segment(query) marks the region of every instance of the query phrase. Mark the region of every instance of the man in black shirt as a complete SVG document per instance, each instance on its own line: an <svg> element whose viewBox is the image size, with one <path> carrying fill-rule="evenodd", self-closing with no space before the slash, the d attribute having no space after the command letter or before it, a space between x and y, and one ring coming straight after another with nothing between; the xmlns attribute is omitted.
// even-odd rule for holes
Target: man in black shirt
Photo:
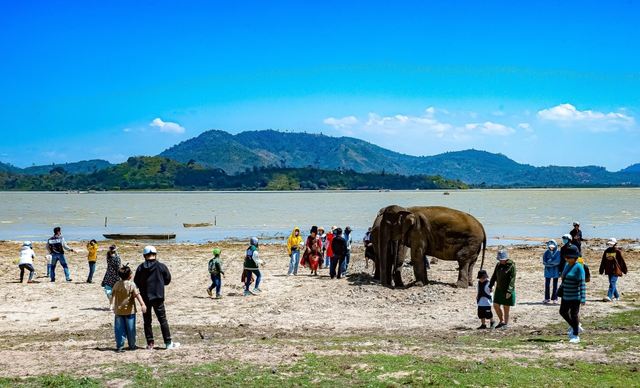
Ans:
<svg viewBox="0 0 640 388"><path fill-rule="evenodd" d="M331 246L333 252L333 256L330 260L330 277L333 279L336 274L336 268L341 269L345 260L348 251L347 246L347 241L342 237L342 228L337 228L335 231L335 235L332 241ZM341 277L341 272L339 269L337 273L337 278L340 279Z"/></svg>

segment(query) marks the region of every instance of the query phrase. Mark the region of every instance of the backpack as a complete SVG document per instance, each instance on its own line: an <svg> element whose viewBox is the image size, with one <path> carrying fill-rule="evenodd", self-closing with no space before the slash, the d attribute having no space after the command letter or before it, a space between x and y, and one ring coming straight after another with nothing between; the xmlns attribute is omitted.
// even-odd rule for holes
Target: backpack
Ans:
<svg viewBox="0 0 640 388"><path fill-rule="evenodd" d="M209 262L208 266L208 270L210 274L212 274L219 273L219 269L217 263L214 262L214 259L211 259Z"/></svg>

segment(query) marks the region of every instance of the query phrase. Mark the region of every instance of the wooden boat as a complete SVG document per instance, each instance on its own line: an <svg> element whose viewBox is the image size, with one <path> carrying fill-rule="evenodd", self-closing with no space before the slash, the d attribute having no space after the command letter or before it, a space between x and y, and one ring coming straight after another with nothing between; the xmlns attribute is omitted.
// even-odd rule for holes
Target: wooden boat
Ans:
<svg viewBox="0 0 640 388"><path fill-rule="evenodd" d="M450 195L450 192L446 191L442 193L444 194L442 195Z"/></svg>
<svg viewBox="0 0 640 388"><path fill-rule="evenodd" d="M207 223L197 223L193 224L189 223L183 223L183 226L186 228L205 227L209 227L213 225L213 223L209 222Z"/></svg>
<svg viewBox="0 0 640 388"><path fill-rule="evenodd" d="M176 238L176 234L103 234L104 237L108 239L121 240L167 240Z"/></svg>

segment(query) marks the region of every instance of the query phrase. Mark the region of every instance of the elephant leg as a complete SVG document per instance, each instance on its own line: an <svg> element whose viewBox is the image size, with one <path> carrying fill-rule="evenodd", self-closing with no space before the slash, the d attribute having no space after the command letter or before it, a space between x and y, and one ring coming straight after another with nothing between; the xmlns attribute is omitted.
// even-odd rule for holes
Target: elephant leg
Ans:
<svg viewBox="0 0 640 388"><path fill-rule="evenodd" d="M426 286L428 281L426 269L425 255L424 250L419 247L411 247L411 261L413 266L416 282L420 282Z"/></svg>
<svg viewBox="0 0 640 388"><path fill-rule="evenodd" d="M470 263L468 267L468 273L467 271L468 280L468 284L469 286L473 286L474 284L475 275L474 274L474 269L473 271L476 261L477 263L477 255Z"/></svg>
<svg viewBox="0 0 640 388"><path fill-rule="evenodd" d="M405 286L402 280L401 271L401 267L397 268L396 269L393 277L394 279L394 283L395 287L403 287Z"/></svg>
<svg viewBox="0 0 640 388"><path fill-rule="evenodd" d="M456 284L457 289L458 288L467 288L470 284L471 279L469 277L469 262L465 260L458 260L459 265L459 269L458 280Z"/></svg>

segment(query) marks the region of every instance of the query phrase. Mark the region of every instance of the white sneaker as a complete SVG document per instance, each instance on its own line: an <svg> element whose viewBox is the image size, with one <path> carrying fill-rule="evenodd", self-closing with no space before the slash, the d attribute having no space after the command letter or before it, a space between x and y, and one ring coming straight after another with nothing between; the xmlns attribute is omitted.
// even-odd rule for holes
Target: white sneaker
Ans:
<svg viewBox="0 0 640 388"><path fill-rule="evenodd" d="M166 344L166 349L174 349L180 347L180 343L174 342L170 342L172 343Z"/></svg>
<svg viewBox="0 0 640 388"><path fill-rule="evenodd" d="M571 336L571 340L570 338L569 342L575 344L580 343L580 339L579 336Z"/></svg>
<svg viewBox="0 0 640 388"><path fill-rule="evenodd" d="M606 295L603 299L604 302L610 302L612 301L611 298L610 298L607 296Z"/></svg>
<svg viewBox="0 0 640 388"><path fill-rule="evenodd" d="M582 327L582 325L580 322L578 330L580 334L581 333L584 331ZM571 326L567 328L567 332L571 333L573 329Z"/></svg>

